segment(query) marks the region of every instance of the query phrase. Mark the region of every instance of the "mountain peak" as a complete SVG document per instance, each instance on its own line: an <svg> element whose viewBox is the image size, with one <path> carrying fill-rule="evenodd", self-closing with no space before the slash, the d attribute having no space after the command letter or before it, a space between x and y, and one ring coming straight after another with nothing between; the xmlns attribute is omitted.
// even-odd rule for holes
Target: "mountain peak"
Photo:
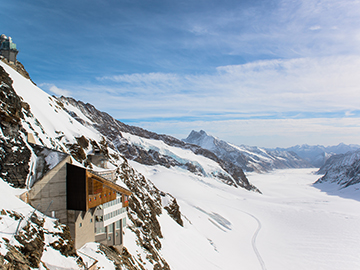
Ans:
<svg viewBox="0 0 360 270"><path fill-rule="evenodd" d="M183 141L191 143L194 141L197 141L203 138L208 136L206 132L203 130L198 131L200 132L193 130L192 130L186 139L183 139ZM195 142L194 144L196 144Z"/></svg>

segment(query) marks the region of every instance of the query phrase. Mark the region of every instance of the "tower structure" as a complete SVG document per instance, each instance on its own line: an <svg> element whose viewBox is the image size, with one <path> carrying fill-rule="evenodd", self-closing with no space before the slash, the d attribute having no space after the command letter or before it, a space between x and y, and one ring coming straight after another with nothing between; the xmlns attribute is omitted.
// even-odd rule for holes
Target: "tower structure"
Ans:
<svg viewBox="0 0 360 270"><path fill-rule="evenodd" d="M16 44L12 42L12 38L7 36L3 34L0 37L0 55L7 59L7 61L11 63L16 64L16 57L18 53L18 51L16 48Z"/></svg>

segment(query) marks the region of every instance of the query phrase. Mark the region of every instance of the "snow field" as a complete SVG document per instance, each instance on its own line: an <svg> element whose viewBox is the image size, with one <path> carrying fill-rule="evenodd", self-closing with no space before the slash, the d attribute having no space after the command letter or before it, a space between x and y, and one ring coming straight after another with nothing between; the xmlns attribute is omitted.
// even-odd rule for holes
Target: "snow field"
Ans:
<svg viewBox="0 0 360 270"><path fill-rule="evenodd" d="M160 218L164 237L162 252L173 269L259 269L300 270L304 269L317 270L360 269L360 233L358 229L360 225L360 202L336 196L332 196L320 191L312 185L320 176L312 174L313 169L278 170L267 174L248 174L249 181L259 188L264 194L253 193L239 188L229 187L210 178L196 176L190 173L173 168L168 169L159 166L147 167L131 161L131 165L148 178L161 190L171 193L177 200L183 215L184 224L183 228L172 221L165 211Z"/></svg>

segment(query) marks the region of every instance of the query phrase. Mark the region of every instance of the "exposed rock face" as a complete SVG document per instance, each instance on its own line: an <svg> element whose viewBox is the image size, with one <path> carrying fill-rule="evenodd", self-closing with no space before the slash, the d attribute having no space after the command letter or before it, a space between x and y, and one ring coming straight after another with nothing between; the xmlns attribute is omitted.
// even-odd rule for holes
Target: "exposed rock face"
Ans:
<svg viewBox="0 0 360 270"><path fill-rule="evenodd" d="M151 182L141 175L137 175L131 167L125 162L124 162L121 169L120 177L133 193L133 194L129 199L129 207L128 216L133 225L129 227L137 235L137 244L145 249L148 254L147 259L154 265L154 269L170 269L169 265L162 257L159 252L161 249L161 243L160 239L163 237L160 224L157 217L162 213L161 193Z"/></svg>
<svg viewBox="0 0 360 270"><path fill-rule="evenodd" d="M38 268L39 266L41 257L43 252L44 244L44 233L43 228L44 220L40 220L35 214L30 217L31 222L30 222L24 227L22 229L16 236L15 234L15 239L22 245L20 248L21 253L24 254L25 258L29 261L29 265L33 268Z"/></svg>
<svg viewBox="0 0 360 270"><path fill-rule="evenodd" d="M360 150L354 152L350 152L346 154L335 155L329 158L325 164L319 169L318 174L324 174L324 176L319 179L315 184L326 183L331 183L339 185L339 189L348 187L352 185L360 183Z"/></svg>
<svg viewBox="0 0 360 270"><path fill-rule="evenodd" d="M256 147L242 145L240 146L236 146L214 137L207 134L202 129L200 132L192 131L186 139L184 139L185 142L197 145L210 151L216 155L220 159L224 161L228 164L227 167L231 165L239 167L245 171L252 172L252 171L259 172L267 172L274 169L297 168L303 168L312 167L312 165L298 156L293 152L278 150L268 150Z"/></svg>
<svg viewBox="0 0 360 270"><path fill-rule="evenodd" d="M161 193L162 196L167 196L171 198L170 203L169 201L168 205L164 206L164 209L168 212L169 216L175 220L180 226L183 226L183 221L181 217L181 214L179 206L177 203L176 199L170 194L168 192L167 194Z"/></svg>
<svg viewBox="0 0 360 270"><path fill-rule="evenodd" d="M23 65L20 61L16 61L16 64L15 64L8 62L6 58L3 58L2 61L3 61L8 65L10 66L26 78L31 80L29 73L28 73ZM34 81L33 83L35 84Z"/></svg>
<svg viewBox="0 0 360 270"><path fill-rule="evenodd" d="M83 114L89 118L90 122L84 122L84 120L77 116L75 112L70 110L67 112L85 126L92 126L100 132L104 136L113 143L116 148L127 158L146 165L154 165L158 164L166 167L177 166L183 167L196 174L202 174L201 169L192 164L182 164L175 160L169 156L163 155L153 150L145 150L128 142L121 134L124 132L148 139L160 140L168 145L193 151L195 154L204 156L218 163L226 172L230 174L232 178L221 174L215 175L225 183L236 187L239 186L249 190L259 191L257 188L250 184L248 180L240 167L230 161L223 160L210 151L202 148L196 145L186 143L173 137L167 135L163 135L148 131L141 128L127 125L113 118L105 112L98 111L93 105L84 103L71 98L61 97L60 99L63 103L67 102L75 107L80 109Z"/></svg>
<svg viewBox="0 0 360 270"><path fill-rule="evenodd" d="M117 269L121 270L122 269L135 270L142 269L140 270L145 270L142 266L142 265L137 262L135 262L133 258L128 252L126 248L123 248L122 252L120 252L115 248L113 247L109 247L102 244L99 245L99 250L104 253L107 258L113 262L116 268Z"/></svg>
<svg viewBox="0 0 360 270"><path fill-rule="evenodd" d="M44 227L44 219L40 218L34 213L29 217L25 217L17 212L6 210L8 211L2 210L0 216L7 216L12 219L20 225L25 223L14 236L18 244L14 245L11 245L9 239L2 238L6 242L6 247L8 251L4 257L0 256L0 269L28 269L39 268L42 263L41 259L45 248L54 248L60 251L63 255L77 257L76 251L72 242L68 228L63 225L56 225L55 233L50 231ZM49 243L45 243L45 235L51 236L54 241ZM80 258L77 261L79 268L83 268L84 264Z"/></svg>
<svg viewBox="0 0 360 270"><path fill-rule="evenodd" d="M23 108L29 109L27 104L23 102L18 95L17 95L12 87L12 80L0 65L0 127L1 131L0 138L0 176L15 187L24 187L30 169L29 164L31 152L24 141L26 137L26 132L21 125L21 120L23 117Z"/></svg>

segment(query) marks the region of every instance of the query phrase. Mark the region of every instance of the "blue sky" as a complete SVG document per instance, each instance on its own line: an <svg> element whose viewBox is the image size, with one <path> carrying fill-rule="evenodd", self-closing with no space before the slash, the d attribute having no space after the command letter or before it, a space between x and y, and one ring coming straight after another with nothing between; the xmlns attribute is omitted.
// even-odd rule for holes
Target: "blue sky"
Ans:
<svg viewBox="0 0 360 270"><path fill-rule="evenodd" d="M339 1L328 0L244 1L166 1L125 1L89 0L39 1L1 0L0 19L1 32L12 37L20 52L18 58L25 66L33 79L39 86L50 94L70 96L92 104L123 122L184 139L192 129L198 130L202 129L213 135L236 144L243 144L267 147L284 147L300 144L314 144L333 145L341 142L360 144L360 75L360 2L351 0Z"/></svg>

